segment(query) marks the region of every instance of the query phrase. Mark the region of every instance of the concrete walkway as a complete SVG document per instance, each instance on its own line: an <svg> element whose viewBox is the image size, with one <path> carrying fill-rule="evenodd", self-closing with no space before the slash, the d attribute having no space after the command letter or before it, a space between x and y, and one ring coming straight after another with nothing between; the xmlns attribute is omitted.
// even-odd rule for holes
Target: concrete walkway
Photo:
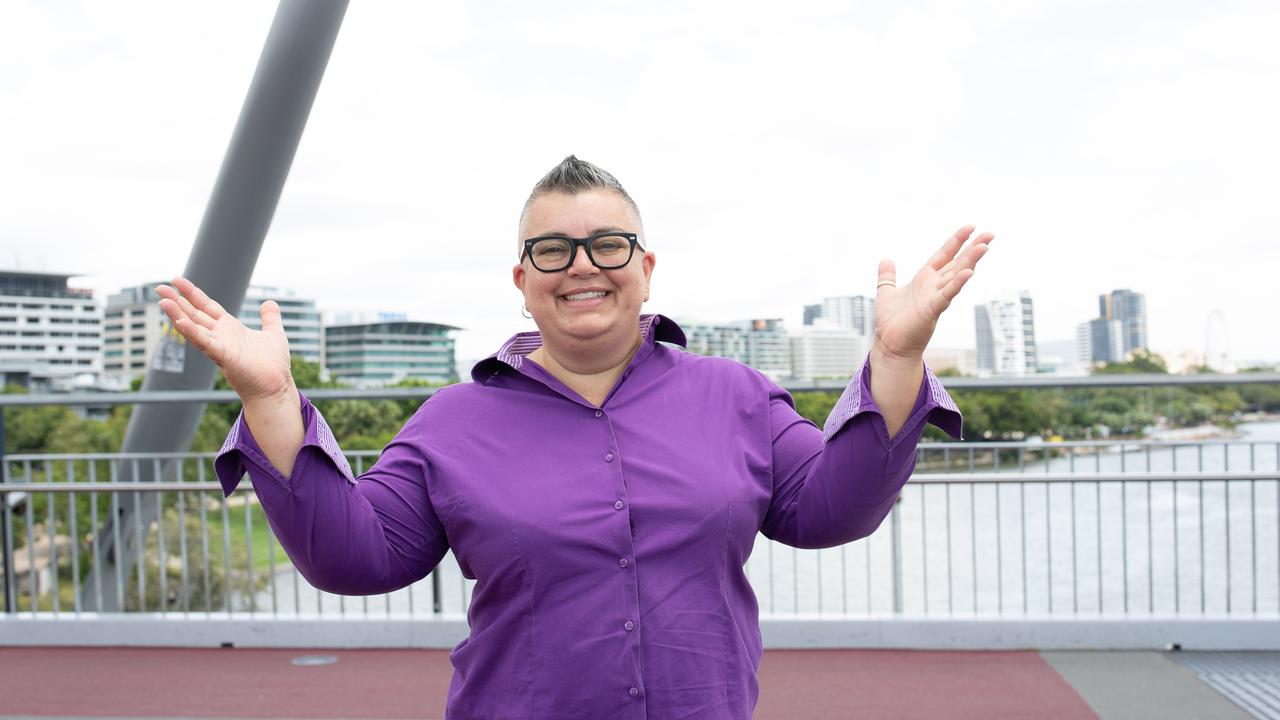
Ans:
<svg viewBox="0 0 1280 720"><path fill-rule="evenodd" d="M1102 652L1070 651L1066 652L1045 652L1039 653L1089 705L1102 719L1161 720L1172 718L1215 720L1249 720L1252 716L1200 680L1194 673L1168 658L1166 653L1129 651L1108 651Z"/></svg>

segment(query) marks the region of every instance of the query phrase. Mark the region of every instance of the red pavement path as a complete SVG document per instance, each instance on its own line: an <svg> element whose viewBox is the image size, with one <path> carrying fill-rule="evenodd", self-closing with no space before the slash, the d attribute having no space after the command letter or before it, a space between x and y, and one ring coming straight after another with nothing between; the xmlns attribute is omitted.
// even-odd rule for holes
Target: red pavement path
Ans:
<svg viewBox="0 0 1280 720"><path fill-rule="evenodd" d="M133 717L441 718L451 670L446 650L350 650L0 647L0 715ZM803 720L809 718L1097 718L1070 686L1034 651L992 652L857 650L767 650L760 672L761 696L755 720ZM303 654L332 654L340 661L328 666L292 666L290 659Z"/></svg>

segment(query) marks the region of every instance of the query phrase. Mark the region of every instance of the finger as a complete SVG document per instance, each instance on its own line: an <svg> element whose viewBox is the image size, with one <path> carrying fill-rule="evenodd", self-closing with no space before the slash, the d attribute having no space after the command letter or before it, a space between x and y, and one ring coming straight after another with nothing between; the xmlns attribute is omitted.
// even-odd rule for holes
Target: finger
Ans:
<svg viewBox="0 0 1280 720"><path fill-rule="evenodd" d="M158 284L153 290L162 298L175 299L181 295L175 288L165 284Z"/></svg>
<svg viewBox="0 0 1280 720"><path fill-rule="evenodd" d="M981 258L986 252L988 248L988 244L971 244L963 250L952 269L952 275L964 269L973 269Z"/></svg>
<svg viewBox="0 0 1280 720"><path fill-rule="evenodd" d="M961 289L974 274L973 269L964 269L957 274L942 290L944 296L948 303L957 296Z"/></svg>
<svg viewBox="0 0 1280 720"><path fill-rule="evenodd" d="M178 320L187 318L185 313L174 299L165 297L159 301L159 306L169 319L171 324L176 328Z"/></svg>
<svg viewBox="0 0 1280 720"><path fill-rule="evenodd" d="M953 275L956 270L956 262L954 259L950 261L939 270L939 278L938 287L940 287Z"/></svg>
<svg viewBox="0 0 1280 720"><path fill-rule="evenodd" d="M216 321L220 319L226 312L223 307L207 295L190 281L183 277L178 277L173 279L173 283L191 303L195 307L199 309Z"/></svg>
<svg viewBox="0 0 1280 720"><path fill-rule="evenodd" d="M964 269L973 269L988 250L990 240L994 237L989 232L976 239L961 251L960 255L954 260L948 263L941 271L936 287L942 288L952 281L958 272Z"/></svg>
<svg viewBox="0 0 1280 720"><path fill-rule="evenodd" d="M188 318L205 328L211 330L215 329L216 323L209 315L197 309L184 297L178 297L176 301Z"/></svg>
<svg viewBox="0 0 1280 720"><path fill-rule="evenodd" d="M973 269L962 269L945 287L937 289L931 298L931 306L936 317L946 310L964 285L973 274Z"/></svg>
<svg viewBox="0 0 1280 720"><path fill-rule="evenodd" d="M267 300L260 304L259 311L262 330L279 333L284 333L280 309L278 303L273 300Z"/></svg>
<svg viewBox="0 0 1280 720"><path fill-rule="evenodd" d="M929 264L933 269L938 270L954 257L974 229L974 225L965 225L956 231L930 259Z"/></svg>
<svg viewBox="0 0 1280 720"><path fill-rule="evenodd" d="M174 321L174 328L195 348L206 355L218 366L222 366L226 350L211 330L197 324L188 318L184 316Z"/></svg>
<svg viewBox="0 0 1280 720"><path fill-rule="evenodd" d="M891 287L888 285L881 286L881 282L892 282L896 288L896 267L892 260L886 259L882 259L879 264L878 269L876 290L877 294L885 287Z"/></svg>

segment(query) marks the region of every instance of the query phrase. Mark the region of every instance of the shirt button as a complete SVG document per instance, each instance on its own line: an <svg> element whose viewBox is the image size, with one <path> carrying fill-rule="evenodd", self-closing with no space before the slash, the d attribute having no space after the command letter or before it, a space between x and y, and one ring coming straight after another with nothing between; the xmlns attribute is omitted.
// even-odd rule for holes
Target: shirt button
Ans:
<svg viewBox="0 0 1280 720"><path fill-rule="evenodd" d="M601 417L604 413L600 410L596 410L594 414L597 418Z"/></svg>
<svg viewBox="0 0 1280 720"><path fill-rule="evenodd" d="M620 500L616 500L618 501L615 501L614 506L615 510L620 510L624 507L624 503Z"/></svg>
<svg viewBox="0 0 1280 720"><path fill-rule="evenodd" d="M606 462L610 462L614 459L614 455L611 452L606 454L604 458Z"/></svg>
<svg viewBox="0 0 1280 720"><path fill-rule="evenodd" d="M632 698L637 698L639 695L639 689L633 686L629 689L629 693Z"/></svg>
<svg viewBox="0 0 1280 720"><path fill-rule="evenodd" d="M619 560L620 567L625 568L627 567L629 563L628 559L624 557Z"/></svg>
<svg viewBox="0 0 1280 720"><path fill-rule="evenodd" d="M635 624L629 620L624 623L624 627L626 631L630 632L630 631L634 630Z"/></svg>

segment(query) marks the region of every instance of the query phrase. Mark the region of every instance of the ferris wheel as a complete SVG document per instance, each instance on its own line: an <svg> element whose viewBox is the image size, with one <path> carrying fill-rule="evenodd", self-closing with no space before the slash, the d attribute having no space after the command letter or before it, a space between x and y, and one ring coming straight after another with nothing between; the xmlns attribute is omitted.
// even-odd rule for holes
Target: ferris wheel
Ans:
<svg viewBox="0 0 1280 720"><path fill-rule="evenodd" d="M1229 342L1227 325L1224 314L1219 309L1212 309L1208 315L1205 328L1204 356L1204 364L1220 372L1228 372L1235 371L1229 357Z"/></svg>

